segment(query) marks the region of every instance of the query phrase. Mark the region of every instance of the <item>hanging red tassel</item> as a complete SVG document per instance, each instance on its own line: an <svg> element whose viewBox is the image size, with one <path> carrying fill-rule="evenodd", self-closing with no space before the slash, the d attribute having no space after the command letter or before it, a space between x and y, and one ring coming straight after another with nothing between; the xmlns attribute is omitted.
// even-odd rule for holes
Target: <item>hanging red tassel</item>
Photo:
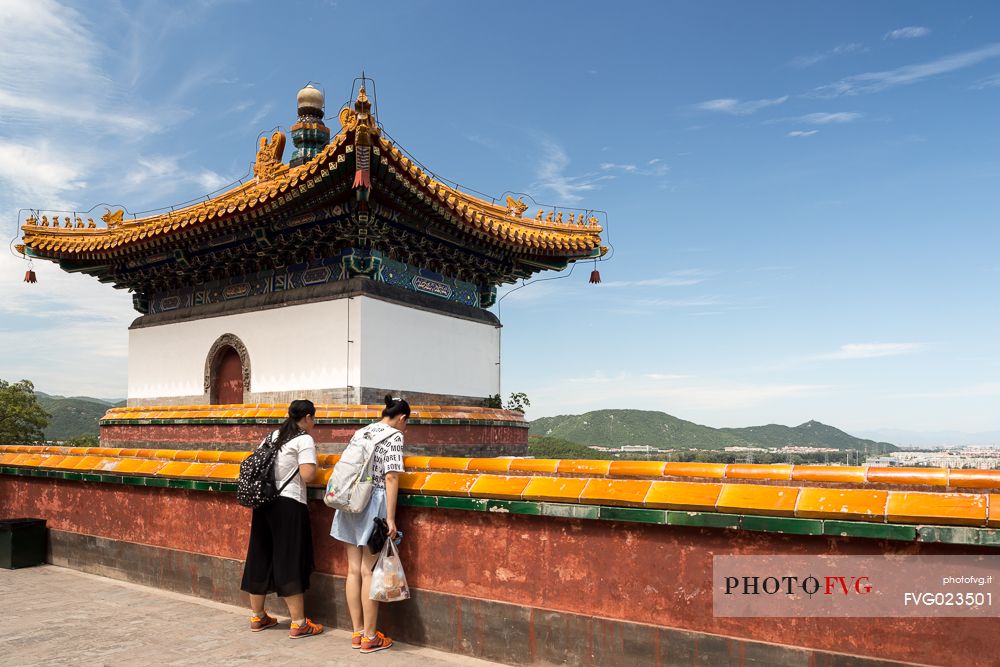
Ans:
<svg viewBox="0 0 1000 667"><path fill-rule="evenodd" d="M589 281L592 284L600 284L601 280L600 272L595 268L591 273Z"/></svg>
<svg viewBox="0 0 1000 667"><path fill-rule="evenodd" d="M27 270L25 274L24 282L29 283L36 283L37 281L35 272L32 270Z"/></svg>

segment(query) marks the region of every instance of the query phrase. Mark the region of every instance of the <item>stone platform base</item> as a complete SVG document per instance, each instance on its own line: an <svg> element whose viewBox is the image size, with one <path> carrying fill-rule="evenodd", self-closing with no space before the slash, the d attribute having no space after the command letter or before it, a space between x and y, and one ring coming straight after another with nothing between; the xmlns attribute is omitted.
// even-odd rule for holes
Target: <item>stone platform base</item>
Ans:
<svg viewBox="0 0 1000 667"><path fill-rule="evenodd" d="M510 664L544 664L577 666L630 667L637 665L684 665L796 667L883 667L911 664L629 622L430 591L413 590L410 601L381 605L379 626L389 635L402 641ZM239 588L243 561L62 531L51 530L48 561L55 565L245 607L249 603ZM351 627L344 597L344 577L314 572L305 603L311 618L346 630ZM281 603L274 602L270 608L281 610Z"/></svg>
<svg viewBox="0 0 1000 667"><path fill-rule="evenodd" d="M287 405L261 404L235 405L143 406L110 409L101 420L101 443L103 447L124 448L208 449L238 451L252 449L287 417ZM527 455L529 425L520 412L478 407L452 406L414 406L405 436L405 453L416 455L486 457ZM320 451L326 453L340 453L356 430L380 418L382 405L317 405L316 426L312 434Z"/></svg>

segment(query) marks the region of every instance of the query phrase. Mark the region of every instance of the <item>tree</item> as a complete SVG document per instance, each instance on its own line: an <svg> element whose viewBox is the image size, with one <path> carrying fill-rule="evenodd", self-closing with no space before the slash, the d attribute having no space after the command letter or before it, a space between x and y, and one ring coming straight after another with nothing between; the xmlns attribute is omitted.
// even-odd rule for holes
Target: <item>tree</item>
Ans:
<svg viewBox="0 0 1000 667"><path fill-rule="evenodd" d="M44 442L44 429L48 424L49 414L44 411L37 401L32 382L28 380L12 383L0 379L0 443L12 445L38 445Z"/></svg>
<svg viewBox="0 0 1000 667"><path fill-rule="evenodd" d="M73 447L99 447L100 445L98 436L90 434L81 435L75 436L64 441L64 446Z"/></svg>
<svg viewBox="0 0 1000 667"><path fill-rule="evenodd" d="M523 414L526 408L531 406L530 401L525 393L521 392L511 393L509 400L504 405L500 393L487 397L484 401L484 406L490 408L503 409L521 412Z"/></svg>

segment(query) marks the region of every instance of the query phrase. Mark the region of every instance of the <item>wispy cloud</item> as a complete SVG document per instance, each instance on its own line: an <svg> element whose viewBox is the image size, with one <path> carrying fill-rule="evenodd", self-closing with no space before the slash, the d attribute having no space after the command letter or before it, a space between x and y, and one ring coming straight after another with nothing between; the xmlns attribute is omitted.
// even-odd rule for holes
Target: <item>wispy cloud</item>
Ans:
<svg viewBox="0 0 1000 667"><path fill-rule="evenodd" d="M885 40L893 40L919 38L929 35L932 29L922 26L907 26L892 30L886 33L884 37Z"/></svg>
<svg viewBox="0 0 1000 667"><path fill-rule="evenodd" d="M686 270L674 272L667 276L657 278L627 281L610 281L602 283L602 287L607 288L662 287L673 287L690 286L700 284L705 281L705 273L699 270Z"/></svg>
<svg viewBox="0 0 1000 667"><path fill-rule="evenodd" d="M795 130L787 133L786 137L808 137L817 134L819 130L811 130L805 131L799 130Z"/></svg>
<svg viewBox="0 0 1000 667"><path fill-rule="evenodd" d="M600 165L601 171L618 171L627 174L660 177L665 176L669 173L670 169L660 158L655 158L648 161L643 165L639 165L632 163L621 164L617 163L607 162Z"/></svg>
<svg viewBox="0 0 1000 667"><path fill-rule="evenodd" d="M788 95L771 99L748 100L744 101L736 98L723 98L706 101L698 104L697 108L707 111L720 112L735 115L749 115L765 108L782 104L788 100Z"/></svg>
<svg viewBox="0 0 1000 667"><path fill-rule="evenodd" d="M918 392L897 394L893 397L902 398L966 398L989 397L1000 395L1000 382L988 382L963 386L947 388L930 392Z"/></svg>
<svg viewBox="0 0 1000 667"><path fill-rule="evenodd" d="M797 122L801 122L816 125L839 124L852 122L862 118L864 114L857 112L817 112L801 116L795 119Z"/></svg>
<svg viewBox="0 0 1000 667"><path fill-rule="evenodd" d="M800 69L812 66L822 61L832 57L854 53L861 53L868 50L861 43L842 43L826 51L798 56L789 61L789 65Z"/></svg>
<svg viewBox="0 0 1000 667"><path fill-rule="evenodd" d="M686 308L727 305L720 297L714 296L699 296L688 298L648 298L638 299L634 301L634 305L643 308L659 308L663 309L678 308Z"/></svg>
<svg viewBox="0 0 1000 667"><path fill-rule="evenodd" d="M156 131L178 116L178 110L161 107L154 109L138 108L127 101L123 90L114 85L99 63L107 54L103 40L96 38L87 21L80 13L53 0L34 0L30 2L0 2L0 106L0 117L5 123L17 125L67 123L99 133Z"/></svg>
<svg viewBox="0 0 1000 667"><path fill-rule="evenodd" d="M851 360L877 358L910 354L924 350L927 346L922 343L855 343L842 345L838 350L809 357L808 360L820 361L825 360Z"/></svg>
<svg viewBox="0 0 1000 667"><path fill-rule="evenodd" d="M138 157L136 161L137 167L131 170L126 178L126 183L133 188L144 186L152 182L169 183L171 190L185 183L194 183L204 188L207 192L212 191L232 181L210 170L204 169L188 170L181 167L179 163L179 158L172 156L152 156L150 157Z"/></svg>
<svg viewBox="0 0 1000 667"><path fill-rule="evenodd" d="M588 173L575 176L568 175L566 171L570 163L570 159L562 147L550 139L543 139L542 144L542 153L537 170L536 187L550 191L559 197L560 201L566 203L576 203L583 199L582 194L597 189L601 181L615 178L611 175Z"/></svg>
<svg viewBox="0 0 1000 667"><path fill-rule="evenodd" d="M898 86L917 83L926 79L970 67L1000 56L1000 43L994 43L983 47L946 56L929 62L903 66L892 70L859 74L844 78L837 82L819 87L812 92L812 96L827 98L874 93Z"/></svg>
<svg viewBox="0 0 1000 667"><path fill-rule="evenodd" d="M973 83L970 88L974 90L981 90L994 87L1000 87L1000 74L996 74L992 76L980 79Z"/></svg>

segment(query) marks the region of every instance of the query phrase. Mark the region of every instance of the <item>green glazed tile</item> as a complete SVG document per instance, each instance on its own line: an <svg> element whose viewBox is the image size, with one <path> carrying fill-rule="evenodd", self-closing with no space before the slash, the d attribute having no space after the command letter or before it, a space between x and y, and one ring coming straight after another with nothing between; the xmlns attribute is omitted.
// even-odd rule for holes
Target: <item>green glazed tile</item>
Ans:
<svg viewBox="0 0 1000 667"><path fill-rule="evenodd" d="M27 472L30 476L37 477L48 477L48 470L32 468L27 470Z"/></svg>
<svg viewBox="0 0 1000 667"><path fill-rule="evenodd" d="M80 477L82 481L89 482L101 482L101 475L97 474L89 473L80 473Z"/></svg>
<svg viewBox="0 0 1000 667"><path fill-rule="evenodd" d="M325 494L325 490L320 488L312 487L307 488L307 499L322 500ZM228 490L224 489L220 488L220 490ZM221 485L226 487L226 484Z"/></svg>
<svg viewBox="0 0 1000 667"><path fill-rule="evenodd" d="M911 526L895 524L882 524L858 521L824 520L824 535L856 537L874 539L883 539L905 541L912 541L916 539L917 531L915 526Z"/></svg>
<svg viewBox="0 0 1000 667"><path fill-rule="evenodd" d="M100 477L102 482L106 483L123 484L123 476L112 475L108 475L102 474Z"/></svg>
<svg viewBox="0 0 1000 667"><path fill-rule="evenodd" d="M148 477L145 482L145 486L166 488L166 487L170 486L170 480L166 478L156 477Z"/></svg>
<svg viewBox="0 0 1000 667"><path fill-rule="evenodd" d="M126 476L122 478L124 484L140 486L144 486L147 478L139 476Z"/></svg>
<svg viewBox="0 0 1000 667"><path fill-rule="evenodd" d="M435 496L428 496L405 494L400 494L398 501L400 505L415 507L436 507L438 498Z"/></svg>
<svg viewBox="0 0 1000 667"><path fill-rule="evenodd" d="M599 512L599 518L605 520L613 520L660 524L666 524L666 510L621 507L601 506Z"/></svg>
<svg viewBox="0 0 1000 667"><path fill-rule="evenodd" d="M693 512L674 510L667 510L667 525L715 528L740 528L740 515L723 513L703 512Z"/></svg>
<svg viewBox="0 0 1000 667"><path fill-rule="evenodd" d="M220 484L220 491L230 493L235 493L238 488L238 484L230 482L225 482ZM319 490L320 492L320 499L322 496L323 490Z"/></svg>
<svg viewBox="0 0 1000 667"><path fill-rule="evenodd" d="M1000 546L1000 530L984 528L953 526L917 526L917 541L924 542L938 542L956 544L991 546Z"/></svg>
<svg viewBox="0 0 1000 667"><path fill-rule="evenodd" d="M437 507L444 509L454 509L478 511L485 511L486 507L486 499L462 497L438 496Z"/></svg>
<svg viewBox="0 0 1000 667"><path fill-rule="evenodd" d="M541 503L528 501L488 499L486 505L486 511L493 512L532 515L542 515Z"/></svg>
<svg viewBox="0 0 1000 667"><path fill-rule="evenodd" d="M219 483L214 482L202 481L193 481L193 489L203 491L217 491L218 489Z"/></svg>
<svg viewBox="0 0 1000 667"><path fill-rule="evenodd" d="M198 490L196 485L200 483L194 480L172 479L170 482L170 488L174 488L188 490Z"/></svg>
<svg viewBox="0 0 1000 667"><path fill-rule="evenodd" d="M568 518L593 519L598 519L600 509L598 506L586 505L575 505L545 502L541 504L541 511L542 515L555 517Z"/></svg>
<svg viewBox="0 0 1000 667"><path fill-rule="evenodd" d="M802 535L823 535L823 524L822 520L748 515L743 515L740 524L741 529L755 531Z"/></svg>

